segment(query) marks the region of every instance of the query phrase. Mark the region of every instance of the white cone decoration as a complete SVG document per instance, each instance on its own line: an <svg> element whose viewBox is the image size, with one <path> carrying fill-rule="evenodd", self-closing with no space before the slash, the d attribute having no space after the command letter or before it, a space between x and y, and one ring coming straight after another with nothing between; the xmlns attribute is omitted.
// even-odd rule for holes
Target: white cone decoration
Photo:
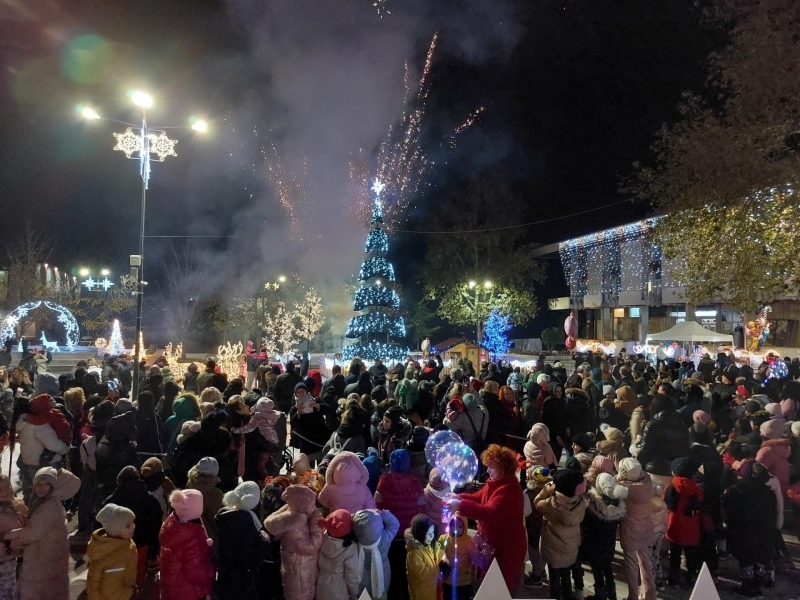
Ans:
<svg viewBox="0 0 800 600"><path fill-rule="evenodd" d="M513 600L508 589L496 559L494 559L477 593L473 600Z"/></svg>
<svg viewBox="0 0 800 600"><path fill-rule="evenodd" d="M367 591L366 587L359 598L359 600L373 600Z"/></svg>
<svg viewBox="0 0 800 600"><path fill-rule="evenodd" d="M703 564L689 600L720 600L720 597L706 563Z"/></svg>

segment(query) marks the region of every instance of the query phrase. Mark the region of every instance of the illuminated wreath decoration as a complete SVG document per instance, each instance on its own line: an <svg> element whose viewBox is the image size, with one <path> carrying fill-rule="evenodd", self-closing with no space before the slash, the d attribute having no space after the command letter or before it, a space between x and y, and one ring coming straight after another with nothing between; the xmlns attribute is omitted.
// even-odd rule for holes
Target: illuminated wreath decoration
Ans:
<svg viewBox="0 0 800 600"><path fill-rule="evenodd" d="M9 339L14 337L16 332L16 325L33 310L44 304L45 307L58 313L57 320L64 326L66 333L68 351L73 351L78 345L80 334L78 323L73 314L65 307L46 301L34 301L19 306L6 316L0 325L0 339L4 340Z"/></svg>

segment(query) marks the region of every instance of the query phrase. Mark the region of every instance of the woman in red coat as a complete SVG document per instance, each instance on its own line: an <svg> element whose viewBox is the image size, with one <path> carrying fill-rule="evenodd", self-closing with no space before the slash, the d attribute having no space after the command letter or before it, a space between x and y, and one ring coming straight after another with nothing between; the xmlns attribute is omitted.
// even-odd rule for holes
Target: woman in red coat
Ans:
<svg viewBox="0 0 800 600"><path fill-rule="evenodd" d="M524 522L524 510L523 493L515 474L518 467L516 453L512 450L492 443L481 455L482 462L487 468L490 478L483 488L478 492L461 494L446 501L448 508L451 512L459 511L461 516L478 521L478 531L495 550L495 556L510 593L514 594L524 574L525 558L527 547L527 537Z"/></svg>

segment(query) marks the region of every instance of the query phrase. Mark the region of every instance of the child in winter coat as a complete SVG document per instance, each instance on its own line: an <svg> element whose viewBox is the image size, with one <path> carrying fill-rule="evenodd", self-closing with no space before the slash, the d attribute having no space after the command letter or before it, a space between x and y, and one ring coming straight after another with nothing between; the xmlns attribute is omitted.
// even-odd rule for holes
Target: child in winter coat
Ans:
<svg viewBox="0 0 800 600"><path fill-rule="evenodd" d="M449 484L442 479L438 468L433 468L429 476L429 481L423 492L425 500L423 511L441 530L443 529L442 518L443 498L451 491Z"/></svg>
<svg viewBox="0 0 800 600"><path fill-rule="evenodd" d="M320 520L319 525L325 532L323 536L319 557L319 570L316 587L317 591L316 600L357 600L361 575L361 568L359 562L359 550L355 534L352 529L352 516L347 510L339 509L330 513L327 518Z"/></svg>
<svg viewBox="0 0 800 600"><path fill-rule="evenodd" d="M201 520L203 509L203 496L198 490L176 490L169 498L174 511L163 523L160 533L161 551L159 555L161 600L186 600L204 598L212 593L215 571L212 559L211 544Z"/></svg>
<svg viewBox="0 0 800 600"><path fill-rule="evenodd" d="M410 600L437 600L441 594L440 567L441 549L438 542L438 531L435 524L430 518L425 515L419 514L412 519L411 526L405 531L406 549L406 567Z"/></svg>
<svg viewBox="0 0 800 600"><path fill-rule="evenodd" d="M558 600L572 597L571 568L576 562L581 541L581 526L588 501L582 496L587 486L581 472L575 470L563 469L556 472L551 483L547 484L535 499L535 507L544 517L541 543L542 557L548 566L550 585L550 596Z"/></svg>
<svg viewBox="0 0 800 600"><path fill-rule="evenodd" d="M475 577L475 568L470 555L474 549L474 543L468 532L468 524L466 519L457 514L449 520L447 531L439 537L439 545L442 550L442 560L447 566L447 573L442 580L443 598L449 600L453 598L453 587L455 587L455 599L460 600L469 600L472 595L472 587Z"/></svg>
<svg viewBox="0 0 800 600"><path fill-rule="evenodd" d="M200 491L203 496L203 507L202 522L210 539L214 542L214 553L216 556L217 528L216 516L223 505L223 492L216 486L220 481L219 474L219 465L216 459L212 457L204 457L188 471L187 489L194 489Z"/></svg>
<svg viewBox="0 0 800 600"><path fill-rule="evenodd" d="M655 584L658 591L664 591L665 587L661 557L661 551L668 524L668 513L666 505L662 497L663 489L659 486L655 486L654 490L654 494L651 499L651 515L654 532L654 538L651 553L651 557Z"/></svg>
<svg viewBox="0 0 800 600"><path fill-rule="evenodd" d="M700 569L698 549L701 531L701 513L703 498L703 490L695 480L698 470L697 464L690 456L673 460L671 467L673 477L672 484L667 487L664 493L664 498L668 511L668 524L666 537L670 544L670 562L669 585L679 585L681 555L685 552L686 558L688 579L691 584L696 578Z"/></svg>
<svg viewBox="0 0 800 600"><path fill-rule="evenodd" d="M609 457L602 455L594 456L594 458L586 473L587 485L594 485L599 474L604 473L616 475L616 468L613 462Z"/></svg>
<svg viewBox="0 0 800 600"><path fill-rule="evenodd" d="M355 453L341 450L331 461L325 473L325 486L320 493L318 498L319 504L327 508L332 512L342 508L351 514L361 510L375 508L375 502L372 494L367 486L370 474Z"/></svg>
<svg viewBox="0 0 800 600"><path fill-rule="evenodd" d="M597 441L597 449L600 454L611 459L616 469L621 460L628 457L628 451L625 446L624 441L624 433L615 427L607 426L603 426L606 424L601 424L600 428L606 440Z"/></svg>
<svg viewBox="0 0 800 600"><path fill-rule="evenodd" d="M15 553L22 549L23 563L19 574L18 591L20 600L69 600L69 544L67 536L66 515L62 503L76 494L80 486L80 480L68 471L45 467L37 472L33 480L33 494L27 524L21 529L14 530L5 536L6 540L11 539L10 550Z"/></svg>
<svg viewBox="0 0 800 600"><path fill-rule="evenodd" d="M532 427L527 436L528 440L525 445L523 450L525 458L529 461L531 466L542 466L551 468L555 468L557 462L554 453L550 444L549 445L550 433L549 428L542 423L537 423Z"/></svg>
<svg viewBox="0 0 800 600"><path fill-rule="evenodd" d="M273 400L266 398L261 398L256 403L251 418L245 426L232 429L234 434L246 434L251 432L258 428L261 434L267 441L276 446L279 446L279 438L275 427L282 414L278 411L274 410L274 404Z"/></svg>
<svg viewBox="0 0 800 600"><path fill-rule="evenodd" d="M594 485L588 489L588 505L583 524L583 542L581 546L581 553L590 563L593 575L596 600L616 600L616 591L612 567L618 526L625 513L625 500L629 491L617 483L612 475L602 472L597 478Z"/></svg>
<svg viewBox="0 0 800 600"><path fill-rule="evenodd" d="M641 465L636 459L630 457L620 460L616 480L628 489L628 496L626 500L626 512L620 524L619 537L623 552L625 575L628 587L628 597L649 600L656 600L656 590L653 578L653 568L650 561L654 535L651 515L650 500L653 495L653 483L648 473L643 471Z"/></svg>
<svg viewBox="0 0 800 600"><path fill-rule="evenodd" d="M216 588L218 600L257 600L260 587L260 566L269 549L269 540L261 522L255 512L260 502L260 490L256 482L244 482L224 496L224 506L216 516L216 528L218 532L218 574Z"/></svg>
<svg viewBox="0 0 800 600"><path fill-rule="evenodd" d="M537 587L542 585L542 579L545 574L545 565L540 552L540 540L543 521L543 516L535 507L535 499L548 483L552 482L552 473L548 467L536 466L527 470L527 484L526 494L532 509L530 514L526 517L525 522L528 544L528 554L532 568L530 574L525 578L524 585L531 587Z"/></svg>
<svg viewBox="0 0 800 600"><path fill-rule="evenodd" d="M304 485L290 485L282 495L287 504L268 517L264 524L269 533L281 541L281 572L286 600L312 600L315 596L318 571L318 554L322 543L323 533L319 525L320 515L316 509L316 497L313 491Z"/></svg>
<svg viewBox="0 0 800 600"><path fill-rule="evenodd" d="M87 547L87 556L89 560L86 589L88 600L129 600L136 590L138 556L135 544L132 539L135 529L135 514L129 509L109 502L97 513L96 518L103 528L94 531Z"/></svg>
<svg viewBox="0 0 800 600"><path fill-rule="evenodd" d="M366 589L373 600L385 600L391 580L391 574L388 555L390 547L399 530L399 523L392 513L386 510L362 510L353 515L353 530L359 543L359 554L364 556L364 563L360 566L363 571L359 588L359 595Z"/></svg>
<svg viewBox="0 0 800 600"><path fill-rule="evenodd" d="M10 479L4 475L0 475L0 539L3 539L6 534L23 526L28 510L21 499L15 498ZM16 584L17 553L7 552L0 553L0 600L14 600L14 595Z"/></svg>

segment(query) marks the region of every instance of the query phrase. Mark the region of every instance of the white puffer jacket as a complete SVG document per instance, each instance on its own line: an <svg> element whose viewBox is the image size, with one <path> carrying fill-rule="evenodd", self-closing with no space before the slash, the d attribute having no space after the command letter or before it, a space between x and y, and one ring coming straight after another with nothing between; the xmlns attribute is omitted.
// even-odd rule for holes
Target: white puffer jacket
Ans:
<svg viewBox="0 0 800 600"><path fill-rule="evenodd" d="M41 453L46 449L63 456L69 452L69 445L61 441L49 424L33 425L27 421L27 415L23 415L19 420L16 427L21 457L24 464L31 466L39 465Z"/></svg>

